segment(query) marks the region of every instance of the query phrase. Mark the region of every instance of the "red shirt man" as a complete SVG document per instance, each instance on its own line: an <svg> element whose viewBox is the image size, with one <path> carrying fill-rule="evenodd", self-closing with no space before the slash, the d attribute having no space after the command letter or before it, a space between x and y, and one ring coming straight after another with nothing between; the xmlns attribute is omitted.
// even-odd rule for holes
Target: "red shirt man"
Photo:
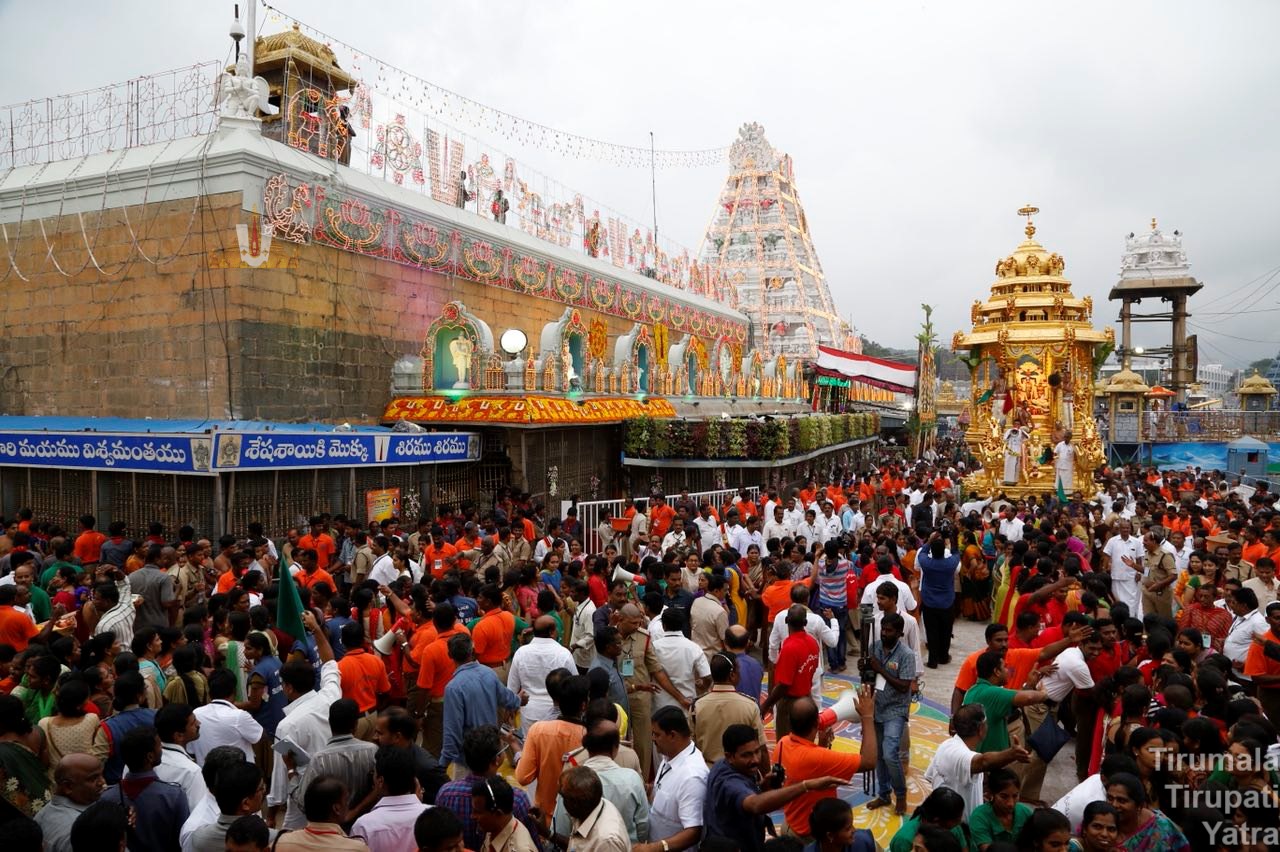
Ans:
<svg viewBox="0 0 1280 852"><path fill-rule="evenodd" d="M798 631L794 630L782 643L774 672L774 682L786 687L785 696L789 698L803 697L810 694L819 663L819 649L817 641L802 628Z"/></svg>
<svg viewBox="0 0 1280 852"><path fill-rule="evenodd" d="M91 518L86 516L81 522L83 530L75 540L73 552L83 565L87 566L101 562L101 548L107 537L95 529Z"/></svg>
<svg viewBox="0 0 1280 852"><path fill-rule="evenodd" d="M511 645L514 637L515 623L514 615L501 607L501 591L495 586L485 586L480 593L480 605L486 608L479 621L471 628L476 659L481 663L492 667L501 666L511 656Z"/></svg>
<svg viewBox="0 0 1280 852"><path fill-rule="evenodd" d="M664 537L670 529L676 513L666 502L664 498L655 496L653 500L654 504L650 509L649 516L650 534Z"/></svg>

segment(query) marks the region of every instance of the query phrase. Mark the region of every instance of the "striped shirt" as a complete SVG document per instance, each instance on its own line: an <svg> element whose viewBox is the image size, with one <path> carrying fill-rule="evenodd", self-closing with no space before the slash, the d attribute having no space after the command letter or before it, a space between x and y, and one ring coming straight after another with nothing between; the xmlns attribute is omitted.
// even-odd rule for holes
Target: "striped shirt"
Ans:
<svg viewBox="0 0 1280 852"><path fill-rule="evenodd" d="M823 558L820 562L817 572L819 591L819 605L834 608L843 608L847 606L847 577L852 569L851 564L847 559L839 558L833 567Z"/></svg>

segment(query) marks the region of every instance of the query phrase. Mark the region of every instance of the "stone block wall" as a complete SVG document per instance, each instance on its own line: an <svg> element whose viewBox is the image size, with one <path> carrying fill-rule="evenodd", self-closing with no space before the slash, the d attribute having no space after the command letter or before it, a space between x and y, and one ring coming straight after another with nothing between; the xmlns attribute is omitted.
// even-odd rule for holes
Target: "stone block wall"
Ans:
<svg viewBox="0 0 1280 852"><path fill-rule="evenodd" d="M239 264L235 225L248 222L239 194L155 203L83 216L67 216L45 219L7 226L13 263L0 251L0 283L3 329L0 339L0 414L180 418L193 417L374 422L390 398L391 367L400 356L420 353L426 329L449 301L457 300L490 325L496 340L506 328L521 328L536 349L542 326L562 316L564 304L318 245L272 244L271 260L296 258L295 268L249 268ZM608 315L609 348L632 323ZM93 250L96 267L85 249L86 240ZM583 309L588 323L596 315Z"/></svg>

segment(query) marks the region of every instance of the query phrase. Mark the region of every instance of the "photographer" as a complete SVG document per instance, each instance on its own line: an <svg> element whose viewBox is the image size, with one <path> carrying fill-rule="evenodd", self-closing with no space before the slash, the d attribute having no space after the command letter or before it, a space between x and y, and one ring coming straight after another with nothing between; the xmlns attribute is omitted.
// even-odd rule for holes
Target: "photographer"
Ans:
<svg viewBox="0 0 1280 852"><path fill-rule="evenodd" d="M725 729L721 738L724 756L710 769L706 784L706 796L703 804L704 838L721 837L733 841L742 852L760 852L763 848L766 826L770 823L769 814L808 792L833 790L847 780L831 775L788 783L781 766L773 767L761 766L762 756L768 758L757 728L743 724L732 724Z"/></svg>
<svg viewBox="0 0 1280 852"><path fill-rule="evenodd" d="M884 685L875 692L874 723L878 748L876 767L878 789L876 798L866 804L870 810L890 804L890 790L896 797L895 813L900 816L906 812L906 782L899 753L899 745L907 729L911 698L917 673L914 653L900 640L904 627L902 615L891 613L883 617L880 624L880 639L872 643L863 683L874 679L879 687L882 680Z"/></svg>
<svg viewBox="0 0 1280 852"><path fill-rule="evenodd" d="M954 620L955 586L955 576L961 564L960 555L953 550L948 554L948 542L942 532L934 532L931 536L927 548L922 548L917 557L916 564L921 573L921 605L928 649L927 667L933 669L950 662L950 645Z"/></svg>

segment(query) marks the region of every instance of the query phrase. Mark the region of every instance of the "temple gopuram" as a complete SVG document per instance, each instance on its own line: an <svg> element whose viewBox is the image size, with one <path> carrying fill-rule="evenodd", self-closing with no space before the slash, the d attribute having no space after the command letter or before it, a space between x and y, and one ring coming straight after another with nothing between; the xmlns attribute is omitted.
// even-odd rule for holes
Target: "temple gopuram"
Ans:
<svg viewBox="0 0 1280 852"><path fill-rule="evenodd" d="M972 332L955 332L951 348L961 354L971 370L970 420L964 437L983 468L965 479L965 488L986 497L1002 493L1012 497L1055 492L1053 462L1041 463L1045 448L1054 445L1069 428L1076 448L1075 482L1091 481L1093 471L1105 458L1093 415L1094 371L1098 348L1114 344L1114 332L1109 328L1098 330L1091 324L1092 299L1074 297L1061 254L1048 251L1035 239L1036 229L1031 218L1039 209L1027 205L1018 212L1027 218L1025 238L1010 255L997 261L989 299L972 303Z"/></svg>

